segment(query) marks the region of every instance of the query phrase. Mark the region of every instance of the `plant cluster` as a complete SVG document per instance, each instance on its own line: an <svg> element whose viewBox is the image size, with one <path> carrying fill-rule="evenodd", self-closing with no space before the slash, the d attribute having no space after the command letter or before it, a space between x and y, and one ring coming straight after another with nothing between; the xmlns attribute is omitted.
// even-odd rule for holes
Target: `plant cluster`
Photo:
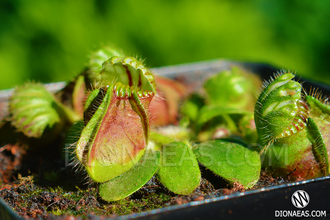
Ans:
<svg viewBox="0 0 330 220"><path fill-rule="evenodd" d="M164 186L173 193L184 195L190 194L200 185L201 176L200 165L231 184L238 184L245 188L251 188L258 182L262 166L275 175L290 175L293 179L302 178L311 178L329 175L329 157L330 147L328 133L330 107L319 93L303 94L301 84L293 80L294 74L285 72L277 74L275 78L264 84L260 94L259 89L261 83L258 77L237 67L215 75L205 81L202 92L187 93L185 85L156 75L146 67L142 61L114 49L106 47L92 54L89 63L83 71L61 91L53 94L46 90L43 85L36 83L29 83L16 88L9 101L9 120L5 119L0 123L0 129L4 129L9 122L15 130L18 140L36 148L35 144L46 146L64 131L67 137L66 141L74 151L74 164L84 170L90 179L98 184L99 194L104 201L116 201L127 197L141 188L154 176Z"/></svg>

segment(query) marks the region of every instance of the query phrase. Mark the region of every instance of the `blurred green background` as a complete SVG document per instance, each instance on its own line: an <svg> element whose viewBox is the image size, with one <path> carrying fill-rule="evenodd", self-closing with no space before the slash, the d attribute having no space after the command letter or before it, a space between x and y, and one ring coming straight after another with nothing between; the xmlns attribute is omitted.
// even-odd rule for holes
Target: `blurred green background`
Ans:
<svg viewBox="0 0 330 220"><path fill-rule="evenodd" d="M82 70L88 59L88 54L103 45L116 45L131 55L136 55L146 59L147 66L154 67L219 58L234 60L268 63L280 68L288 69L313 79L330 83L329 63L330 39L330 0L278 0L274 1L260 0L206 0L202 1L180 0L86 0L82 1L66 0L0 0L0 89L10 88L29 80L43 82L62 81L69 80Z"/></svg>

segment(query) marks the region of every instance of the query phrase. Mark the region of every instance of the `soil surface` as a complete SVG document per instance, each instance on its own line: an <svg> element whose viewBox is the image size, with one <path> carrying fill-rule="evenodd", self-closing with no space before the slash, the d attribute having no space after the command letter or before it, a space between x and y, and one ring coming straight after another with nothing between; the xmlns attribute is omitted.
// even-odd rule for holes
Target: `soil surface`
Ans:
<svg viewBox="0 0 330 220"><path fill-rule="evenodd" d="M14 210L18 215L27 219L31 218L44 219L95 219L113 217L124 215L175 205L179 205L193 201L199 201L243 191L246 190L239 184L230 185L220 178L215 176L212 172L201 167L202 179L200 186L189 196L176 195L165 189L154 177L142 188L128 198L115 202L105 202L98 195L97 190L97 186L87 179L84 173L76 170L68 164L69 159L67 154L56 148L59 144L54 142L54 146L50 146L47 150L38 148L31 150L27 150L25 146L20 144L9 144L0 148L0 195ZM262 170L260 181L252 189L272 186L289 182L288 178L274 178Z"/></svg>

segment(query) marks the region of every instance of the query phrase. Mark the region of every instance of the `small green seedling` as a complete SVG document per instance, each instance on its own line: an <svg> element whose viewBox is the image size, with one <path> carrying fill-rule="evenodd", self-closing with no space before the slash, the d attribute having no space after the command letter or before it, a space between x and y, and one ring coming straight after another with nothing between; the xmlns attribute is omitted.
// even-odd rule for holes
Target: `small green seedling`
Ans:
<svg viewBox="0 0 330 220"><path fill-rule="evenodd" d="M182 124L189 124L189 127L193 132L192 138L201 141L230 136L230 134L240 135L240 133L244 132L246 133L244 128L241 124L241 120L246 120L249 118L252 123L254 123L253 116L253 111L261 84L261 80L255 75L244 70L237 66L233 66L230 70L227 70L214 75L207 79L203 85L205 93L204 95L198 94L192 94L184 103L181 108L181 113L183 116ZM253 138L247 138L246 141L253 141ZM250 132L250 136L254 135Z"/></svg>

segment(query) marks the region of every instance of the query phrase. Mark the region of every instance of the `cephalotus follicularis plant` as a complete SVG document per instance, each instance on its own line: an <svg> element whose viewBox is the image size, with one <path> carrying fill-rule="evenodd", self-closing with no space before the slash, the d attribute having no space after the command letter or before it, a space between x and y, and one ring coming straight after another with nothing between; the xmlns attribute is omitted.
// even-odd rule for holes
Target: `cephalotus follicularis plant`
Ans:
<svg viewBox="0 0 330 220"><path fill-rule="evenodd" d="M258 154L239 144L222 141L213 141L195 145L188 142L181 142L150 131L150 115L149 106L156 93L155 76L142 63L133 57L129 57L106 48L97 52L92 57L89 67L85 70L85 74L91 82L99 86L91 92L85 103L84 110L84 120L74 126L72 130L81 134L74 144L77 161L84 167L92 181L99 183L99 194L104 200L111 201L125 198L140 188L155 174L161 183L172 192L180 194L190 194L199 186L201 175L199 168L198 161L218 175L232 183L237 182L248 188L252 187L258 180L260 171L260 162Z"/></svg>
<svg viewBox="0 0 330 220"><path fill-rule="evenodd" d="M261 146L259 150L263 160L263 166L276 175L285 177L289 175L293 179L302 178L306 179L329 175L330 129L330 107L325 99L322 99L322 95L314 90L309 94L303 93L301 84L293 79L295 75L288 72L282 72L275 75L275 78L265 83L262 91L255 106L255 120L258 136L258 144Z"/></svg>

